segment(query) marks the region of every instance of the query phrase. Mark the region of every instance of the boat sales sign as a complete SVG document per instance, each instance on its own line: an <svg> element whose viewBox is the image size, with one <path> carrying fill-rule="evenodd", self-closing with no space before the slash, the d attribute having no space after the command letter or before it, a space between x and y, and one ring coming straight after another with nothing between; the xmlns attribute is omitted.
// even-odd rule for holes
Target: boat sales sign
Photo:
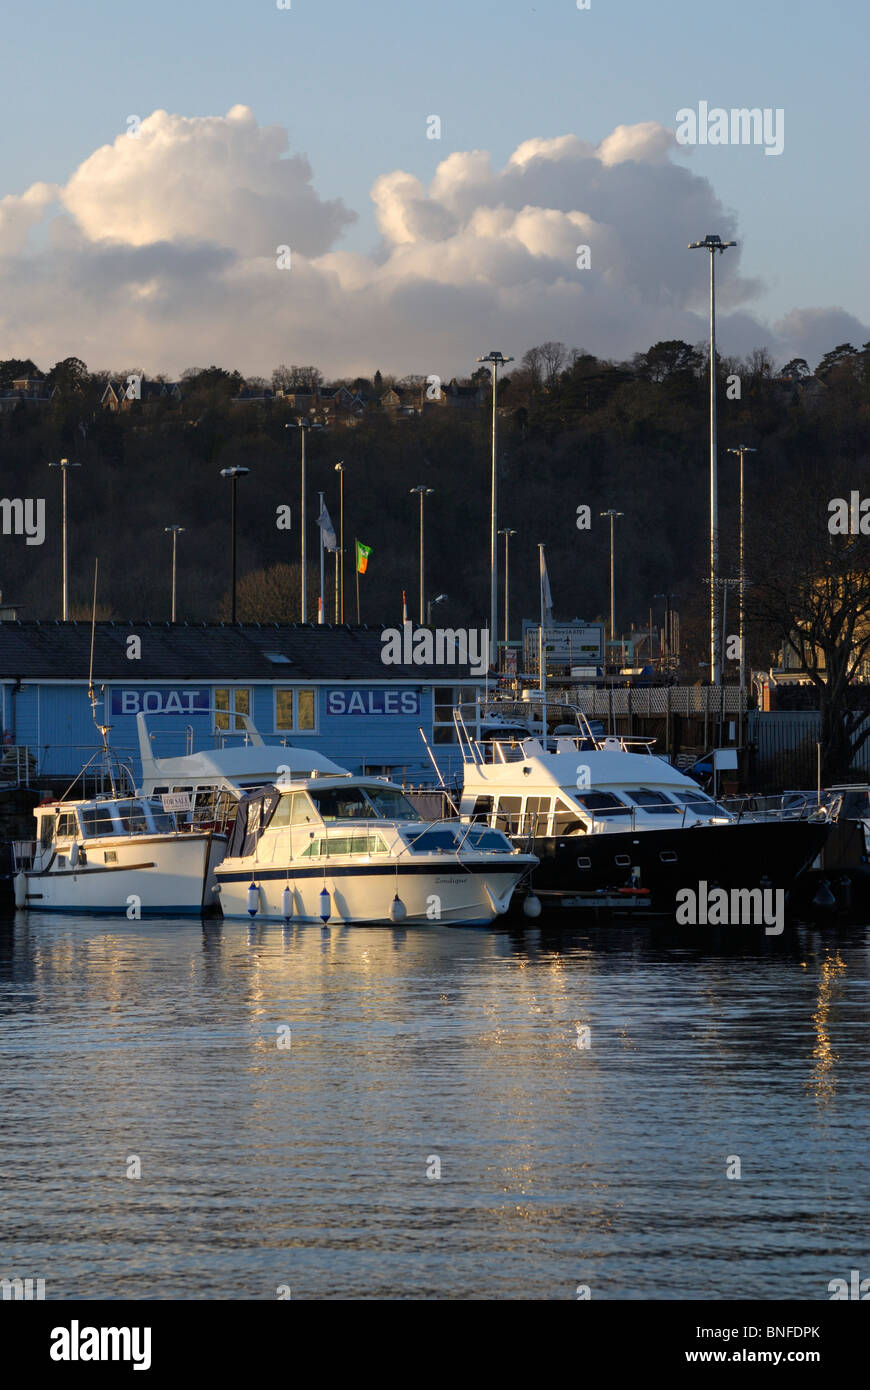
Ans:
<svg viewBox="0 0 870 1390"><path fill-rule="evenodd" d="M327 688L326 695L326 714L336 716L352 715L389 716L402 715L419 717L421 713L421 693L415 690L388 688L348 688Z"/></svg>
<svg viewBox="0 0 870 1390"><path fill-rule="evenodd" d="M147 687L143 688L112 688L110 695L110 713L111 717L134 716L140 713L155 715L183 715L208 714L212 703L210 688L189 688Z"/></svg>

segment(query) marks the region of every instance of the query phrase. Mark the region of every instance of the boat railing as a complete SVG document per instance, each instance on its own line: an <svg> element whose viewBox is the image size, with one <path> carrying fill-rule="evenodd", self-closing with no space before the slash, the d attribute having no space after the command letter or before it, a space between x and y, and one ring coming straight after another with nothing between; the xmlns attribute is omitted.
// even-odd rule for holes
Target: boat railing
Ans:
<svg viewBox="0 0 870 1390"><path fill-rule="evenodd" d="M15 840L11 842L13 873L32 869L37 851L37 842L34 838L30 840Z"/></svg>

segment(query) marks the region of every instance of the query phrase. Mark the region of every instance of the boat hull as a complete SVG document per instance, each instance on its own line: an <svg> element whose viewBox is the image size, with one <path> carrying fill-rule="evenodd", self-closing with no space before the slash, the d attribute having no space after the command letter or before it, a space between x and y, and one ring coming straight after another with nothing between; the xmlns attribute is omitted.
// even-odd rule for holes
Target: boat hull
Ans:
<svg viewBox="0 0 870 1390"><path fill-rule="evenodd" d="M226 849L225 835L194 834L96 839L84 842L85 862L58 869L56 857L46 871L26 870L28 909L38 911L121 914L131 918L174 915L196 915L215 910L214 873Z"/></svg>
<svg viewBox="0 0 870 1390"><path fill-rule="evenodd" d="M688 828L617 832L522 841L541 861L533 876L533 886L544 907L595 906L594 896L606 897L608 904L669 914L676 910L676 894L682 889L696 889L700 882L725 888L754 888L766 879L771 889L790 891L797 879L822 850L831 830L830 822L796 821L738 821L730 824L700 825Z"/></svg>
<svg viewBox="0 0 870 1390"><path fill-rule="evenodd" d="M516 865L486 866L396 868L395 862L376 866L321 869L298 871L277 868L238 868L229 860L217 872L223 916L286 921L284 888L291 887L293 921L324 923L320 894L325 884L329 897L329 923L380 924L392 922L391 909L397 894L405 910L401 925L487 925L507 910L514 889L534 862L525 856ZM249 911L249 889L252 882L258 885L256 912Z"/></svg>

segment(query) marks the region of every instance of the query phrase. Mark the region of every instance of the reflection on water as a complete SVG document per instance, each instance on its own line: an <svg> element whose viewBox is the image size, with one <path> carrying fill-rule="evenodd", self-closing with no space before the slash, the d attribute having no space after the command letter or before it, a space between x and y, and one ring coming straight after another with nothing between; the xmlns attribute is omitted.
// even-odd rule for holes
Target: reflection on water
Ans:
<svg viewBox="0 0 870 1390"><path fill-rule="evenodd" d="M95 921L35 915L0 924L0 1175L3 1190L0 1277L45 1277L47 1297L274 1298L280 1284L294 1296L573 1298L580 1283L595 1297L828 1298L828 1280L870 1263L866 1246L868 1191L867 933L864 928L800 930L775 939L748 931L687 934L652 926L493 929L331 928L273 924ZM733 1155L740 1156L740 1180L725 1177Z"/></svg>

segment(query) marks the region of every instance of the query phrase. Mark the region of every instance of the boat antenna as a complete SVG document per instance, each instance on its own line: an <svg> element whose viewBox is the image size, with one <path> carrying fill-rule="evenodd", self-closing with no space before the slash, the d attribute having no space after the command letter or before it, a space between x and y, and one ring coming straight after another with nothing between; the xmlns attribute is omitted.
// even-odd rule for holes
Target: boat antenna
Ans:
<svg viewBox="0 0 870 1390"><path fill-rule="evenodd" d="M94 724L101 736L105 765L108 772L113 799L117 796L111 752L107 736L111 729L111 725L101 724L97 718L97 699L93 681L93 670L98 573L98 558L95 556L91 625L88 692Z"/></svg>

